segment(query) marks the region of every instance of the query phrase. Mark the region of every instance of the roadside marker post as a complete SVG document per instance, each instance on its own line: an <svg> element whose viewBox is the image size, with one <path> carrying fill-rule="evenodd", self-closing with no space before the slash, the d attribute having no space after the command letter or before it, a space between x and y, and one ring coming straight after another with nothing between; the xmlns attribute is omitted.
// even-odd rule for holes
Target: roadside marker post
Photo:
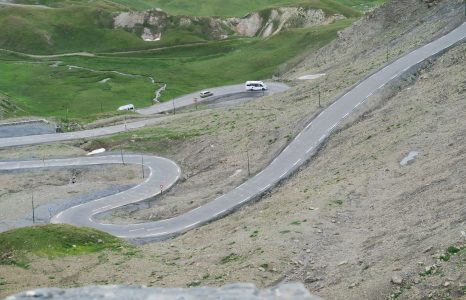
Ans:
<svg viewBox="0 0 466 300"><path fill-rule="evenodd" d="M142 176L143 180L145 178L144 169L144 158L142 154L141 157L141 164L142 172Z"/></svg>
<svg viewBox="0 0 466 300"><path fill-rule="evenodd" d="M162 183L160 186L160 193L162 196L163 192L163 187L164 187Z"/></svg>
<svg viewBox="0 0 466 300"><path fill-rule="evenodd" d="M33 224L35 224L35 214L34 199L33 191L31 191L31 198L32 212L32 216Z"/></svg>
<svg viewBox="0 0 466 300"><path fill-rule="evenodd" d="M246 149L247 161L247 166L248 176L250 176L250 161L248 149Z"/></svg>
<svg viewBox="0 0 466 300"><path fill-rule="evenodd" d="M195 105L195 108L197 111L198 107L198 100L196 96L193 100L193 101Z"/></svg>
<svg viewBox="0 0 466 300"><path fill-rule="evenodd" d="M318 86L318 103L320 109L321 107L321 97L320 86Z"/></svg>

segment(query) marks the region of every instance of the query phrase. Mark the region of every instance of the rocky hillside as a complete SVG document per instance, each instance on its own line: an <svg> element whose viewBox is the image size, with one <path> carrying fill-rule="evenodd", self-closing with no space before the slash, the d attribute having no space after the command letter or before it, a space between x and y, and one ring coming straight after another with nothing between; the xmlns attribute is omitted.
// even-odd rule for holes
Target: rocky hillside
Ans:
<svg viewBox="0 0 466 300"><path fill-rule="evenodd" d="M325 25L346 17L340 14L327 14L321 9L317 9L301 7L280 7L251 13L242 18L227 18L203 17L171 16L159 9L137 12L122 12L114 17L114 28L122 28L140 35L143 40L148 41L155 41L161 39L164 32L171 28L177 28L214 39L223 39L228 38L232 34L251 37L255 36L268 37L288 28L307 28L313 26Z"/></svg>
<svg viewBox="0 0 466 300"><path fill-rule="evenodd" d="M290 28L307 28L313 26L323 25L331 23L336 20L346 18L340 14L327 15L323 10L300 7L283 7L251 13L242 18L231 18L226 20L226 24L239 35L248 36L256 36L267 37L276 34L282 30Z"/></svg>

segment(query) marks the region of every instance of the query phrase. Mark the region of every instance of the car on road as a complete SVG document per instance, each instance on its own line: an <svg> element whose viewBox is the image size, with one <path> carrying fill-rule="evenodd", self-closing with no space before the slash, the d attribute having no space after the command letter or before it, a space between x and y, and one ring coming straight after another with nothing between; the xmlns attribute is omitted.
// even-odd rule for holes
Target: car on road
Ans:
<svg viewBox="0 0 466 300"><path fill-rule="evenodd" d="M210 91L206 90L205 91L201 91L200 93L200 97L203 98L208 97L213 95L214 94Z"/></svg>
<svg viewBox="0 0 466 300"><path fill-rule="evenodd" d="M245 89L248 91L264 91L268 89L267 85L264 82L260 81L247 81L245 84Z"/></svg>
<svg viewBox="0 0 466 300"><path fill-rule="evenodd" d="M135 109L134 105L132 104L128 104L126 105L120 106L118 109L118 111L123 111L125 110L130 111L134 111Z"/></svg>

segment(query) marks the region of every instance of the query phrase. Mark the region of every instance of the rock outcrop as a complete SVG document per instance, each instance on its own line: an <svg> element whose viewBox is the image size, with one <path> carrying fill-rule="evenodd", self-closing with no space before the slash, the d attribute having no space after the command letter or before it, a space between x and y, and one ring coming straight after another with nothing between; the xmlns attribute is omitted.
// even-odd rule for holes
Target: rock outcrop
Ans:
<svg viewBox="0 0 466 300"><path fill-rule="evenodd" d="M156 41L161 39L162 33L166 30L169 23L169 16L165 13L158 9L153 9L155 10L132 12L123 12L117 15L114 19L114 28L122 28L126 30L134 32L140 35L143 40L148 41Z"/></svg>
<svg viewBox="0 0 466 300"><path fill-rule="evenodd" d="M124 29L136 33L145 41L156 41L161 39L164 32L169 28L179 28L207 38L217 40L226 38L232 34L251 37L255 36L268 37L289 28L304 28L332 23L336 20L345 18L341 15L327 15L323 10L299 7L285 7L281 8L268 9L258 12L251 13L242 18L227 18L203 17L171 16L159 9L136 12L124 12L120 13L114 17L114 27Z"/></svg>
<svg viewBox="0 0 466 300"><path fill-rule="evenodd" d="M239 35L248 36L256 36L267 37L276 34L285 29L292 28L304 28L332 23L336 20L340 19L344 19L344 16L336 14L337 15L327 15L323 10L299 7L282 7L249 14L242 18L230 18L225 21L226 24Z"/></svg>

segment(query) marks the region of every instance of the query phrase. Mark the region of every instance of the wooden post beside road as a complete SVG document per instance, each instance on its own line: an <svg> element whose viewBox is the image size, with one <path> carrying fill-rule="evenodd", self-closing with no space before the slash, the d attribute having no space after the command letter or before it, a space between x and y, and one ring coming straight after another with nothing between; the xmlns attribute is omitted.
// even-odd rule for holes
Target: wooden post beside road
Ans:
<svg viewBox="0 0 466 300"><path fill-rule="evenodd" d="M34 202L34 198L33 191L31 191L31 196L32 212L32 216L33 224L35 224L35 211Z"/></svg>

